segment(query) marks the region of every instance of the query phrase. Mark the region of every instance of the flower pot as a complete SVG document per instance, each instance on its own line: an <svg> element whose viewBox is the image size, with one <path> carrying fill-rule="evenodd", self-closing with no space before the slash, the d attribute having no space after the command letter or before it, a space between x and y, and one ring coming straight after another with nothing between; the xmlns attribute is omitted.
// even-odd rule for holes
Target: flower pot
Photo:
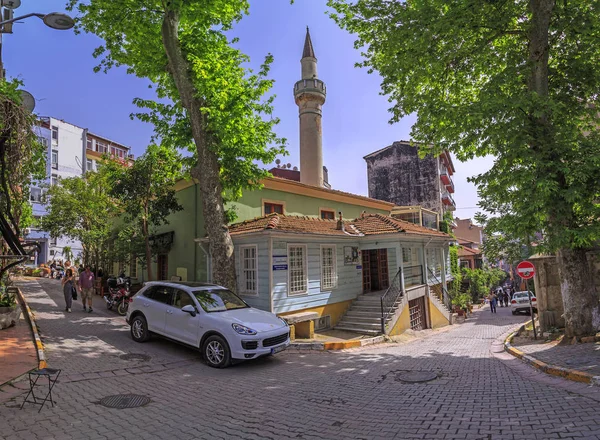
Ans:
<svg viewBox="0 0 600 440"><path fill-rule="evenodd" d="M0 307L0 329L8 328L16 324L16 323L20 317L21 313L21 309L19 305L15 305L10 307Z"/></svg>

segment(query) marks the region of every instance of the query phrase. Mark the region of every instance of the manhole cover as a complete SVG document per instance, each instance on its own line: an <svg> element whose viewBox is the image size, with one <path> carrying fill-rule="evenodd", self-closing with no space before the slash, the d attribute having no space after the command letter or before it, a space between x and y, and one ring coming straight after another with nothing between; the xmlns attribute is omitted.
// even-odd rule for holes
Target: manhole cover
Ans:
<svg viewBox="0 0 600 440"><path fill-rule="evenodd" d="M120 359L132 361L148 361L152 358L149 355L137 353L131 353L127 354L119 355Z"/></svg>
<svg viewBox="0 0 600 440"><path fill-rule="evenodd" d="M106 407L119 409L132 408L144 406L151 402L151 399L145 396L132 394L125 394L123 395L118 395L108 396L101 399L100 404Z"/></svg>
<svg viewBox="0 0 600 440"><path fill-rule="evenodd" d="M418 383L427 382L435 379L439 376L434 372L428 371L411 371L407 372L404 372L396 376L396 379L403 382L414 383Z"/></svg>

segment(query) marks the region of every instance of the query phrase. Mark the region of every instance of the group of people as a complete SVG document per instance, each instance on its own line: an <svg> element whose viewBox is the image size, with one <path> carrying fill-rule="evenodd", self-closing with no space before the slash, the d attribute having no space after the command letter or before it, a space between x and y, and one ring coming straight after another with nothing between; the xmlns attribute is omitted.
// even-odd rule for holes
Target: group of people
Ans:
<svg viewBox="0 0 600 440"><path fill-rule="evenodd" d="M65 264L65 273L61 281L66 305L65 312L71 313L73 300L77 300L77 294L80 293L84 312L92 313L95 276L89 265L85 266L81 265L79 269L73 268L68 260Z"/></svg>
<svg viewBox="0 0 600 440"><path fill-rule="evenodd" d="M49 265L50 271L50 278L55 279L62 279L65 273L67 268L71 268L72 269L70 261L63 262L62 260L52 260ZM84 270L83 265L80 265L78 271L81 272Z"/></svg>
<svg viewBox="0 0 600 440"><path fill-rule="evenodd" d="M515 291L511 286L507 286L503 287L498 287L494 290L493 288L487 298L490 305L491 313L497 313L496 308L498 304L502 307L509 307L509 304Z"/></svg>

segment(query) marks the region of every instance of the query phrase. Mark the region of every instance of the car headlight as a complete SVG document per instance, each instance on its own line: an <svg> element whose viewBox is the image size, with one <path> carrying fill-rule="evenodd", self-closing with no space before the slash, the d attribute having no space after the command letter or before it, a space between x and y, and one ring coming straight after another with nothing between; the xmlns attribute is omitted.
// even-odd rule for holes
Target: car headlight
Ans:
<svg viewBox="0 0 600 440"><path fill-rule="evenodd" d="M287 320L286 322L283 318L279 317L280 320L284 325L285 326L287 327L288 325Z"/></svg>
<svg viewBox="0 0 600 440"><path fill-rule="evenodd" d="M245 326L239 324L234 323L233 322L232 327L236 333L240 334L245 335L256 335L257 331Z"/></svg>

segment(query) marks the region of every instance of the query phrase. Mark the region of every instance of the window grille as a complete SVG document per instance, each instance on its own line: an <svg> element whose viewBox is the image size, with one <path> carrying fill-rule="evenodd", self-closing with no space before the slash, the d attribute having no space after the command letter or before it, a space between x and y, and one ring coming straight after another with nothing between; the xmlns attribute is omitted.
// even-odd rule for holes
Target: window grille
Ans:
<svg viewBox="0 0 600 440"><path fill-rule="evenodd" d="M321 249L321 289L330 289L335 288L337 284L336 263L336 255L334 246L323 246Z"/></svg>
<svg viewBox="0 0 600 440"><path fill-rule="evenodd" d="M241 291L247 293L257 293L257 246L243 246L241 249L241 260L242 268Z"/></svg>
<svg viewBox="0 0 600 440"><path fill-rule="evenodd" d="M301 294L307 292L306 250L306 246L289 246L288 251L289 265L288 269L289 277L289 294Z"/></svg>

